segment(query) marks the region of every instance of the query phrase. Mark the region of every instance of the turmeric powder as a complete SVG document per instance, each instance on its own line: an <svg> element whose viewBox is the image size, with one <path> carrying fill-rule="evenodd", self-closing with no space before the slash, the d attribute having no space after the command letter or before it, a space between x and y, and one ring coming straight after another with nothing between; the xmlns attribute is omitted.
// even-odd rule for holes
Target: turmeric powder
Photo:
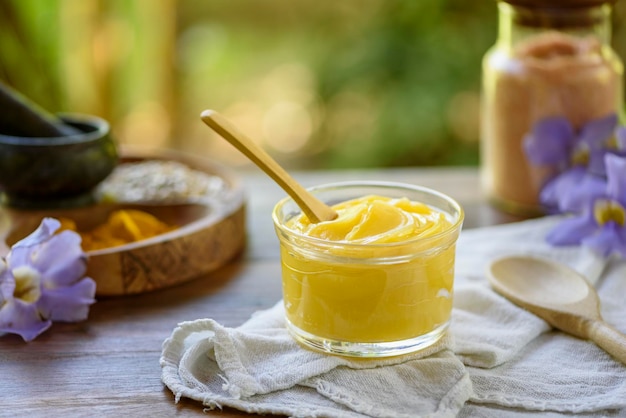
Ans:
<svg viewBox="0 0 626 418"><path fill-rule="evenodd" d="M79 233L82 239L82 247L84 251L90 251L118 246L150 238L173 230L178 227L166 224L147 212L133 209L122 209L114 211L110 214L106 222L89 231L79 231L76 224L72 219L64 218L59 219L61 223L61 230L69 229Z"/></svg>

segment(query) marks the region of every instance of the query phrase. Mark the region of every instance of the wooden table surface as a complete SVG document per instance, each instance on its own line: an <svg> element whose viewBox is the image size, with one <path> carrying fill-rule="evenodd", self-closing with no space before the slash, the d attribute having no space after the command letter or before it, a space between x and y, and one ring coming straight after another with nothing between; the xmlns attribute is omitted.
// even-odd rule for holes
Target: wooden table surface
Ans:
<svg viewBox="0 0 626 418"><path fill-rule="evenodd" d="M184 399L175 405L173 394L162 384L159 360L162 344L179 322L209 317L226 326L237 326L246 321L253 312L274 305L281 297L279 250L270 215L273 205L285 194L258 169L237 173L242 179L247 195L247 245L243 254L219 270L176 287L142 295L98 300L91 308L89 319L81 323L56 324L29 344L17 336L8 334L0 338L0 416L57 417L88 417L95 416L118 417L198 417L207 415L225 417L246 415L233 410L203 412L202 404ZM363 179L407 182L433 188L450 195L459 201L466 210L464 229L513 221L517 219L499 213L488 205L480 192L478 171L474 168L415 169L297 172L293 175L306 186L338 181Z"/></svg>

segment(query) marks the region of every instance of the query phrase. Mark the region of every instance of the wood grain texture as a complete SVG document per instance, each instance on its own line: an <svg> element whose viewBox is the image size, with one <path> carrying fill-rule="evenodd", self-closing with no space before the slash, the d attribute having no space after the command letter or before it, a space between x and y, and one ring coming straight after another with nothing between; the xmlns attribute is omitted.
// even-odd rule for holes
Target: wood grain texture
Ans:
<svg viewBox="0 0 626 418"><path fill-rule="evenodd" d="M57 324L29 344L13 334L0 338L0 416L29 418L57 416L72 417L98 416L103 417L201 417L205 416L232 417L246 415L232 410L204 412L201 404L183 399L175 405L173 394L161 383L159 360L162 344L179 322L209 317L226 326L236 327L247 320L253 312L271 307L281 299L279 250L271 219L272 207L285 193L266 176L255 169L241 174L246 197L246 245L242 253L220 268L179 285L139 295L110 298L101 297L92 307L88 320L81 323ZM490 209L480 194L477 170L464 169L413 169L346 171L300 172L293 175L306 186L346 180L371 179L408 182L434 188L455 197L466 209L466 228L517 220Z"/></svg>

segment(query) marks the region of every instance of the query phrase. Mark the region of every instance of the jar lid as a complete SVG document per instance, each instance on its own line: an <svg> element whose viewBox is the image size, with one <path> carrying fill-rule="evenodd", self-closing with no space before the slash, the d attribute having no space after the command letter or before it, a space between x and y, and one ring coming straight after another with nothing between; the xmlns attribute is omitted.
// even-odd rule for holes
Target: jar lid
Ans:
<svg viewBox="0 0 626 418"><path fill-rule="evenodd" d="M518 25L533 27L553 28L555 29L577 27L589 27L602 23L609 17L610 9L601 8L601 6L606 5L612 6L617 0L498 0L499 3L506 3L514 8L513 19Z"/></svg>
<svg viewBox="0 0 626 418"><path fill-rule="evenodd" d="M548 8L558 8L562 9L569 8L575 8L599 6L605 4L613 4L618 0L498 0L512 5L533 8L539 8L543 9Z"/></svg>

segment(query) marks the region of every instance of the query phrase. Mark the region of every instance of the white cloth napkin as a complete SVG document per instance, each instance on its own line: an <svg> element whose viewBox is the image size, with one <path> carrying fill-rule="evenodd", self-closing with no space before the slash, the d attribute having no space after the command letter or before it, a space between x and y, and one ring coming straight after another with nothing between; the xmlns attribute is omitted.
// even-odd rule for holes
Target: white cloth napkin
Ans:
<svg viewBox="0 0 626 418"><path fill-rule="evenodd" d="M623 416L626 412L626 368L593 344L553 330L542 320L512 304L491 290L484 275L488 263L496 257L508 254L533 254L548 257L567 264L584 274L599 290L604 318L617 329L626 332L626 262L613 260L608 263L577 247L553 248L544 242L544 235L556 222L557 218L543 218L509 225L463 231L458 244L452 325L447 336L434 346L418 354L379 360L360 360L324 355L301 348L289 337L283 323L282 301L269 310L257 313L239 328L227 328L210 319L200 319L180 324L164 343L161 361L163 383L177 396L194 399L211 409L227 406L248 412L281 414L297 417L474 417L520 417L548 411L548 417L581 413L590 416Z"/></svg>

